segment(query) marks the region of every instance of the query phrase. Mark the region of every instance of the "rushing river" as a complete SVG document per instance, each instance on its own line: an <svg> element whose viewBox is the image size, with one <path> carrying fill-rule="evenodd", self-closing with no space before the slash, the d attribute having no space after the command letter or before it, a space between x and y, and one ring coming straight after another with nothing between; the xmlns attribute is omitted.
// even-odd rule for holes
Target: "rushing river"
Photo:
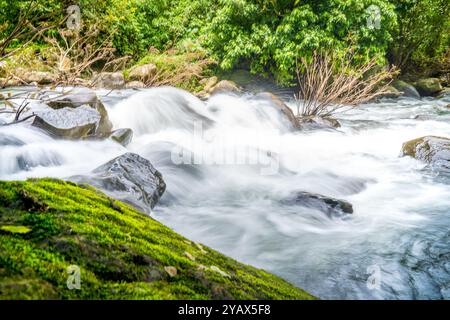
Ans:
<svg viewBox="0 0 450 320"><path fill-rule="evenodd" d="M42 133L25 125L0 127L0 133L25 141L24 145L0 146L0 179L21 179L46 176L61 177L85 173L128 150L148 158L162 174L167 184L167 190L151 216L189 238L203 243L241 261L270 271L324 299L450 299L450 178L441 176L424 168L424 164L408 157L399 157L402 142L425 135L450 136L450 110L443 107L450 102L450 96L440 99L387 99L338 115L343 127L335 131L291 132L283 118L265 102L250 94L241 96L217 95L204 102L185 92L170 87L133 91L97 92L105 103L115 128L133 128L134 140L126 149L113 141L71 141L53 140ZM346 218L330 218L315 209L283 204L280 200L296 191L308 191L347 200L353 204L354 214ZM291 101L286 101L294 110L296 105Z"/></svg>

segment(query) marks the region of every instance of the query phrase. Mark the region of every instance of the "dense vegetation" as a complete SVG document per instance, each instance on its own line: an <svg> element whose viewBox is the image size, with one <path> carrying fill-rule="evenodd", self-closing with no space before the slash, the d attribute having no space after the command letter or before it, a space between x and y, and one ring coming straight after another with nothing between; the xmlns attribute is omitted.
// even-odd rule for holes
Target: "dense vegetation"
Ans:
<svg viewBox="0 0 450 320"><path fill-rule="evenodd" d="M214 299L222 298L247 299L313 299L310 295L279 278L265 272L237 262L219 253L199 244L189 241L146 215L87 186L81 187L71 183L46 179L18 182L0 182L0 298L19 299ZM81 289L67 289L68 269L72 264L80 267Z"/></svg>
<svg viewBox="0 0 450 320"><path fill-rule="evenodd" d="M81 20L84 27L95 25L101 31L96 41L110 40L118 56L129 55L135 62L145 57L151 48L153 52L171 53L201 52L216 61L219 71L241 66L249 68L252 72L275 76L280 83L287 84L295 78L296 63L300 57L311 56L313 50L320 48L331 48L336 53L344 53L348 47L355 48L360 62L376 56L380 64L393 63L408 72L436 75L448 72L450 39L450 3L446 0L225 0L118 0L96 1L89 0L67 1L42 0L33 9L34 23L43 22L57 25L64 19L66 7L74 3L81 7ZM30 1L15 1L1 0L0 26L1 36L5 38L17 22L20 10L24 11ZM36 44L46 45L42 39L35 39ZM19 39L11 45L17 45L25 39ZM56 27L45 32L55 33Z"/></svg>

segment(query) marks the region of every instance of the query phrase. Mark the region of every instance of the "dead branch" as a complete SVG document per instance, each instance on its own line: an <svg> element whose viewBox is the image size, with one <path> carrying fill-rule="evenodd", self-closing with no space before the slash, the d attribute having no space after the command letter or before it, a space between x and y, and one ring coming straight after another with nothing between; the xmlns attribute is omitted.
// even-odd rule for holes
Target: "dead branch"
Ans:
<svg viewBox="0 0 450 320"><path fill-rule="evenodd" d="M335 54L326 51L314 52L310 59L304 58L301 59L301 68L297 66L297 76L300 89L296 97L297 103L297 116L317 116L326 117L338 112L348 109L369 101L381 95L388 93L388 87L397 71L395 67L385 70L378 71L376 58L373 58L364 63L355 65L355 52L349 49L343 56L339 57Z"/></svg>

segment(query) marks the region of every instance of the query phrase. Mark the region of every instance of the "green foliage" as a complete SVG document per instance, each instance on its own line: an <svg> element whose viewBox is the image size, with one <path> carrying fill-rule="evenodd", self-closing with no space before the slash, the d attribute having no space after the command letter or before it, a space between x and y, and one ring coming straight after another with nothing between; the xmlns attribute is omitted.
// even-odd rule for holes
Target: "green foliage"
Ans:
<svg viewBox="0 0 450 320"><path fill-rule="evenodd" d="M20 182L0 182L0 263L0 299L211 299L224 298L247 299L313 299L310 295L279 278L231 259L213 250L187 240L148 216L120 202L113 200L91 187L50 179L36 179ZM66 285L68 276L67 269L70 265L79 265L81 273L81 290L69 290ZM168 266L176 267L177 275L171 276L164 269Z"/></svg>
<svg viewBox="0 0 450 320"><path fill-rule="evenodd" d="M390 62L407 71L418 69L437 68L449 57L450 27L449 11L450 4L448 0L157 0L107 0L103 1L79 0L82 23L86 25L97 25L101 32L97 40L101 42L110 38L119 56L130 55L136 62L148 54L151 47L162 51L177 48L187 40L207 50L212 59L218 61L220 70L229 70L236 67L244 67L255 73L274 76L281 84L291 84L294 78L297 61L303 57L310 57L315 49L324 48L342 55L349 46L358 52L361 63L377 56L380 65L385 64L386 52ZM0 15L0 35L5 35L13 27L21 8L31 1L12 1L0 0L2 11ZM55 22L61 18L70 1L43 0L39 2L36 12ZM374 6L381 13L380 28L373 28L367 23L371 16L370 8Z"/></svg>
<svg viewBox="0 0 450 320"><path fill-rule="evenodd" d="M443 68L439 64L447 63L447 72L450 72L450 2L447 0L395 0L396 12L399 24L394 34L396 41L392 43L389 53L390 60L405 71L414 72L428 70L431 74L437 70Z"/></svg>
<svg viewBox="0 0 450 320"><path fill-rule="evenodd" d="M391 38L389 33L395 25L394 7L384 0L370 1L353 0L349 1L338 0L320 1L276 1L262 0L258 1L236 0L221 0L221 6L216 12L211 24L206 28L208 36L206 42L208 47L216 54L224 69L231 68L243 60L248 60L252 71L260 73L267 71L275 74L281 83L287 83L293 79L298 58L310 55L313 50L324 47L343 52L346 47L353 46L359 50L362 58L378 54L382 56ZM382 29L369 28L367 24L368 15L367 8L371 5L376 5L380 8Z"/></svg>

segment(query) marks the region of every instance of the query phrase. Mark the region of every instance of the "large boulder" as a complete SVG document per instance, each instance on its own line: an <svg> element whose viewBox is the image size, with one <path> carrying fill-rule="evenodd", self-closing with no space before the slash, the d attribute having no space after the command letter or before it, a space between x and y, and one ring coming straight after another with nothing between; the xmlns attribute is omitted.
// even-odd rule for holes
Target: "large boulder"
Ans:
<svg viewBox="0 0 450 320"><path fill-rule="evenodd" d="M146 81L150 80L156 75L157 71L157 67L153 64L145 64L141 65L135 66L131 68L128 74L128 79L132 81L141 81L145 83Z"/></svg>
<svg viewBox="0 0 450 320"><path fill-rule="evenodd" d="M32 123L32 126L39 128L54 138L73 139L80 139L90 136L94 136L101 120L101 116L99 112L87 105L83 105L77 108L73 108L67 107L55 110L50 108L41 109L34 112L35 116Z"/></svg>
<svg viewBox="0 0 450 320"><path fill-rule="evenodd" d="M103 191L107 194L120 200L128 203L142 211L149 212L154 207L165 190L166 186L161 174L153 167L150 161L134 153L126 153L93 170L91 174L80 176L74 176L67 179L78 183L86 183L95 187Z"/></svg>
<svg viewBox="0 0 450 320"><path fill-rule="evenodd" d="M400 80L395 80L392 84L393 87L399 91L403 93L404 96L409 97L415 98L419 98L421 97L419 93L414 86L404 81Z"/></svg>
<svg viewBox="0 0 450 320"><path fill-rule="evenodd" d="M102 72L94 77L92 80L92 84L97 87L103 88L114 89L120 89L124 87L125 85L125 80L122 72Z"/></svg>
<svg viewBox="0 0 450 320"><path fill-rule="evenodd" d="M86 105L96 110L100 115L100 119L94 133L98 135L109 133L112 129L113 125L109 119L107 111L105 107L94 91L86 88L79 88L66 95L62 95L47 102L47 105L54 109L58 109L67 107L70 108L77 108L83 105Z"/></svg>
<svg viewBox="0 0 450 320"><path fill-rule="evenodd" d="M414 158L425 162L432 166L432 168L441 171L450 173L450 140L449 138L433 136L427 136L415 139L405 142L402 147L401 156L409 156Z"/></svg>
<svg viewBox="0 0 450 320"><path fill-rule="evenodd" d="M284 115L289 122L290 123L292 128L294 129L298 129L299 128L299 124L297 119L292 111L280 98L273 94L269 92L261 92L263 93L259 93L255 96L259 99L261 99L269 101Z"/></svg>
<svg viewBox="0 0 450 320"><path fill-rule="evenodd" d="M293 194L289 197L282 200L281 203L288 205L297 205L313 209L320 211L324 213L329 217L341 217L353 213L353 208L352 204L344 200L334 198L314 193L304 192L298 192Z"/></svg>
<svg viewBox="0 0 450 320"><path fill-rule="evenodd" d="M417 90L421 95L422 96L432 96L437 94L442 91L442 85L441 87L440 79L436 78L425 78L427 79L422 79L414 83L414 85Z"/></svg>

